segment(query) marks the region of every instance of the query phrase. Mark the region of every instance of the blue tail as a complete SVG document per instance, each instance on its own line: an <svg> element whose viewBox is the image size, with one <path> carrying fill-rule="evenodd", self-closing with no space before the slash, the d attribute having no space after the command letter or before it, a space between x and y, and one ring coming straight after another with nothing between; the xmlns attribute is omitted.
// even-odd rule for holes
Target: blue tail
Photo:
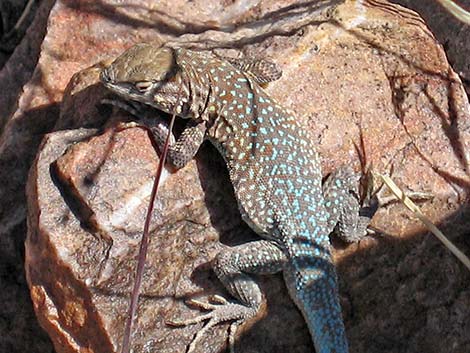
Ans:
<svg viewBox="0 0 470 353"><path fill-rule="evenodd" d="M316 353L348 353L348 346L339 302L336 272L332 262L328 239L320 243L313 242L311 238L296 237L290 239L287 246L290 257L288 266L283 273L292 298L302 312L307 323L316 349Z"/></svg>

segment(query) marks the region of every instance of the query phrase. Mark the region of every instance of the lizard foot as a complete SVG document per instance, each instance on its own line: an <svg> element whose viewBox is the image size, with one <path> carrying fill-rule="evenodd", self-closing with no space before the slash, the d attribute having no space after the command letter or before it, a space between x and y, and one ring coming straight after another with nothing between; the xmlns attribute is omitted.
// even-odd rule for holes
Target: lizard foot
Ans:
<svg viewBox="0 0 470 353"><path fill-rule="evenodd" d="M240 304L230 302L220 296L217 295L210 298L213 303L191 299L186 303L189 305L195 306L201 309L210 311L209 313L197 316L196 317L184 320L174 320L166 321L167 324L173 326L186 326L199 323L208 320L208 322L198 331L188 347L187 353L193 353L197 344L203 336L205 334L214 326L223 322L232 321L229 330L228 340L231 353L235 353L235 337L238 327L246 320L256 315L256 309Z"/></svg>

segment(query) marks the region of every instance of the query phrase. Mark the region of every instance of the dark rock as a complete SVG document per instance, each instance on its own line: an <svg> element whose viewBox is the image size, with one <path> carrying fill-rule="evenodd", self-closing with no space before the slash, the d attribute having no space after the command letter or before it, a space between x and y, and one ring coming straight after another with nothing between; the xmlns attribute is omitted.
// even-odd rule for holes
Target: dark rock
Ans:
<svg viewBox="0 0 470 353"><path fill-rule="evenodd" d="M416 11L421 15L438 40L443 46L453 68L461 77L468 95L470 95L470 62L468 59L470 55L470 25L462 22L456 18L437 1L405 0L393 0L393 1ZM468 11L470 8L470 0L459 0L455 2Z"/></svg>

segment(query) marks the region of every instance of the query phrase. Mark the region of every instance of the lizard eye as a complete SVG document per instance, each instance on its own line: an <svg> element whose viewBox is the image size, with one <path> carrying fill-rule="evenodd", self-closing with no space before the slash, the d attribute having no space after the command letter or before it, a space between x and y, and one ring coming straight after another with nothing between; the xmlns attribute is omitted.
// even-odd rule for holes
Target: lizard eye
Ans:
<svg viewBox="0 0 470 353"><path fill-rule="evenodd" d="M135 87L141 92L145 92L146 91L152 86L152 82L150 81L143 81L135 83Z"/></svg>

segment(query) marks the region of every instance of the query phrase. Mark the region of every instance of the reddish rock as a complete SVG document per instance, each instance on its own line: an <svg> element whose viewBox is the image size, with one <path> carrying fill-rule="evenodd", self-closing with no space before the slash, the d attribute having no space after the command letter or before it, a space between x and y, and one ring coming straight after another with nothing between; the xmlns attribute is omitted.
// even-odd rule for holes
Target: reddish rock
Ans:
<svg viewBox="0 0 470 353"><path fill-rule="evenodd" d="M28 236L26 257L28 279L35 309L40 314L40 322L52 336L57 352L116 352L120 343L136 261L139 240L157 161L157 156L145 130L135 128L122 130L108 130L102 135L91 137L97 131L75 130L51 134L46 137L32 171L28 192L32 212L42 210L30 216L30 229L35 231ZM216 282L214 289L190 281L193 270L213 256L218 245L216 231L212 228L208 211L204 206L206 194L199 183L193 183L197 176L196 162L192 162L187 168L169 178L167 172L163 174L161 193L156 203L151 230L151 241L139 311L138 332L134 341L137 351L170 351L164 347L183 352L185 341L189 340L195 328L175 331L163 322L180 311L184 304L177 300L178 296L191 295L208 290L215 293L221 289ZM218 345L223 344L223 326L217 330ZM175 332L182 338L176 345L173 341ZM216 196L226 199L227 195Z"/></svg>
<svg viewBox="0 0 470 353"><path fill-rule="evenodd" d="M270 57L284 69L283 78L267 87L270 93L308 122L316 137L326 173L346 162L359 170L364 159L378 172L388 172L393 165L393 178L406 189L434 193L435 199L422 204L424 212L444 229L464 252L470 253L465 221L468 181L469 106L461 84L429 30L414 13L382 1L347 1L335 8L339 1L298 3L293 1L230 2L218 1L169 2L123 1L94 2L61 0L54 5L36 69L13 110L15 100L8 97L8 106L0 121L5 122L0 139L0 198L0 234L7 257L19 247L14 242L24 237L24 188L26 173L42 136L53 128L100 127L111 115L111 120L130 119L98 104L105 91L96 84L99 65L72 76L77 72L114 56L138 41L194 41L190 46L213 48L236 48L251 56ZM28 189L30 226L26 252L31 293L39 321L50 335L58 352L107 352L116 350L122 333L140 224L145 207L145 182L157 159L142 128L121 131L107 130L97 138L94 131L76 130L48 135L33 166ZM357 245L335 244L346 326L352 352L464 352L470 350L468 317L469 277L462 267L433 237L417 234L424 229L400 204L381 210L373 223L388 236L369 238ZM253 234L240 220L222 162L213 148L205 147L188 167L168 177L159 196L135 342L137 351L180 352L198 328L170 329L163 321L175 317L196 315L181 302L184 296L226 293L205 265L217 251L219 236L226 245L243 242ZM289 299L279 275L260 279L267 295L268 313L237 340L237 351L308 352L313 348L302 318ZM199 350L218 352L224 343L226 326L219 326ZM47 351L43 346L8 340L7 351ZM133 213L119 212L130 200L135 200ZM110 238L113 242L108 261L104 261ZM70 143L84 140L65 152Z"/></svg>

